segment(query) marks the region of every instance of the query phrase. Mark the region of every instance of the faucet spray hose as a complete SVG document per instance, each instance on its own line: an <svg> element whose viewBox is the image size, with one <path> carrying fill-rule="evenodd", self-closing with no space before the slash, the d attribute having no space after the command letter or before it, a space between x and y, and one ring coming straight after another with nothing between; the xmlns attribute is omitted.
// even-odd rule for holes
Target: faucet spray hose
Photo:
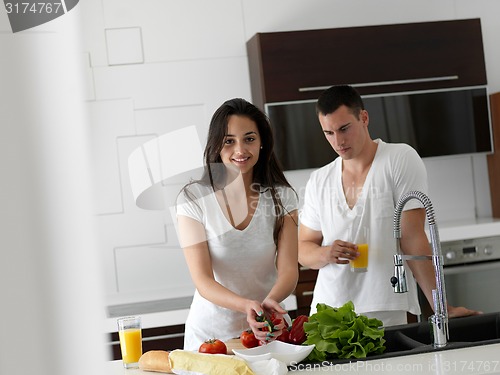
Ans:
<svg viewBox="0 0 500 375"><path fill-rule="evenodd" d="M411 191L401 196L397 203L395 210L394 220L394 238L401 238L401 216L403 208L408 201L412 199L416 199L420 201L423 205L426 213L427 219L429 226L435 225L435 216L433 207L432 203L428 197L424 193L417 191Z"/></svg>

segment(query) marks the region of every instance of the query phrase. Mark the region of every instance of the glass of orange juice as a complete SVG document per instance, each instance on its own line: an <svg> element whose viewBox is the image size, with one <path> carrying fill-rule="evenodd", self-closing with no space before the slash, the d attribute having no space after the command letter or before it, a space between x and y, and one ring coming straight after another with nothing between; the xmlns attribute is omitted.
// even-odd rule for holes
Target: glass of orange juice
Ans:
<svg viewBox="0 0 500 375"><path fill-rule="evenodd" d="M358 249L359 255L356 259L350 261L351 271L354 272L367 272L368 266L368 258L369 228L365 227L360 227L356 237L356 244Z"/></svg>
<svg viewBox="0 0 500 375"><path fill-rule="evenodd" d="M125 368L138 368L138 362L142 354L142 341L141 318L137 316L127 317L119 318L117 322L118 324L118 331L123 364Z"/></svg>

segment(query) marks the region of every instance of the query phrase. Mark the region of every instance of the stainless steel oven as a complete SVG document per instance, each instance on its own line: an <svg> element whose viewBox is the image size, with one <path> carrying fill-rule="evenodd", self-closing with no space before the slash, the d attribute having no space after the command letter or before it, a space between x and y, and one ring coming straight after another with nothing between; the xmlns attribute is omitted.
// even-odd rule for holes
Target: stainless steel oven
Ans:
<svg viewBox="0 0 500 375"><path fill-rule="evenodd" d="M445 284L448 303L455 306L463 306L473 309L483 311L484 313L500 311L500 235L498 236L446 242L441 243L443 258L443 266L445 277ZM422 293L420 293L420 300L423 312L423 317L427 318L432 312Z"/></svg>

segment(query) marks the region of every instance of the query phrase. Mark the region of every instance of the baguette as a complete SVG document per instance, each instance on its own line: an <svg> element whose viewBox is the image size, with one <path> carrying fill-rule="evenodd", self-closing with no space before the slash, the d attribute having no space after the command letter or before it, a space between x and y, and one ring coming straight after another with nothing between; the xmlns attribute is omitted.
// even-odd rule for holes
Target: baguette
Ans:
<svg viewBox="0 0 500 375"><path fill-rule="evenodd" d="M146 352L140 357L139 362L139 368L144 371L160 372L163 373L173 374L169 359L169 352L161 350L153 350Z"/></svg>
<svg viewBox="0 0 500 375"><path fill-rule="evenodd" d="M211 354L180 350L174 350L169 353L169 361L172 367L176 372L180 371L184 371L204 374L219 375L255 375L254 373L245 361L232 355L229 356L224 354Z"/></svg>

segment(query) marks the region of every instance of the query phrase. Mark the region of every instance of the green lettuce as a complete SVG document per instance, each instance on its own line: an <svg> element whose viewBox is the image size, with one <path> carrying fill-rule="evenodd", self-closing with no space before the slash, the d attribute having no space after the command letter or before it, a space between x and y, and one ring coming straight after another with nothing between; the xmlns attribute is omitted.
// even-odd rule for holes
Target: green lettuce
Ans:
<svg viewBox="0 0 500 375"><path fill-rule="evenodd" d="M351 358L363 358L370 354L382 354L385 349L384 331L381 321L375 318L369 318L363 315L357 315L354 309L354 305L350 300L346 304L338 308L334 308L325 304L320 303L316 305L317 312L309 317L308 322L304 323L304 328L307 338L303 345L309 345L314 344L315 348L307 358L310 361L322 361L340 358L344 359Z"/></svg>

